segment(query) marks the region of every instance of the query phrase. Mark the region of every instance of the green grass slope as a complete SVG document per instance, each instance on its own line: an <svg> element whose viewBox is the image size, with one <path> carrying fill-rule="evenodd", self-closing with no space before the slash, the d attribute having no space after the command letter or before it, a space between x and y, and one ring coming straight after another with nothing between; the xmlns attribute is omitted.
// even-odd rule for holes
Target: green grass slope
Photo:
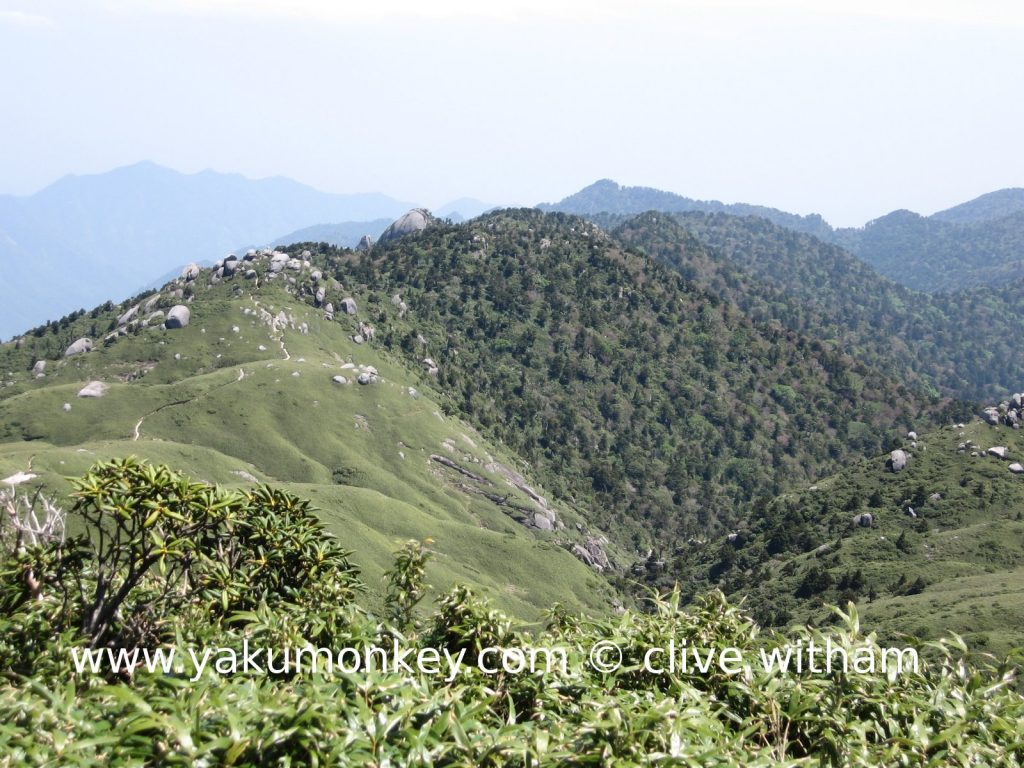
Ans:
<svg viewBox="0 0 1024 768"><path fill-rule="evenodd" d="M64 359L58 352L72 339L91 333L98 338L132 302L74 318L59 328L0 347L0 479L21 471L38 475L27 487L43 486L55 493L67 491L66 477L80 474L99 459L132 455L173 466L199 479L227 485L269 481L315 501L327 525L357 556L373 592L399 543L409 538L434 539L430 581L440 591L459 581L478 586L515 614L532 619L557 602L591 611L608 610L611 596L606 580L575 558L565 547L583 539L575 514L552 503L561 524L550 533L522 525L539 507L524 491L506 481L506 477L529 471L515 458L493 446L464 422L442 414L425 376L370 343L356 344L349 329L286 292L287 280L260 285L240 279L207 287L208 272L185 290L193 294L191 324L185 329L138 328L84 355ZM90 380L109 385L103 398L77 397ZM354 379L372 366L380 375L362 387ZM35 361L48 355L45 378L30 372ZM180 301L165 292L157 304L165 309ZM346 376L349 384L335 384L334 376ZM271 324L283 311L287 322Z"/></svg>
<svg viewBox="0 0 1024 768"><path fill-rule="evenodd" d="M702 561L707 582L717 582L732 594L746 596L751 607L766 621L779 623L827 620L823 605L857 601L865 624L888 638L906 634L929 639L953 632L964 634L972 646L1001 652L1024 645L1024 476L1009 471L1010 464L1024 460L1024 433L1003 426L993 427L977 419L961 427L952 425L904 442L903 447L911 456L905 469L896 473L887 469L888 454L856 463L837 475L767 503L733 541L712 541L689 562ZM1006 459L987 454L991 447L1006 447ZM871 515L871 526L859 525L855 517Z"/></svg>

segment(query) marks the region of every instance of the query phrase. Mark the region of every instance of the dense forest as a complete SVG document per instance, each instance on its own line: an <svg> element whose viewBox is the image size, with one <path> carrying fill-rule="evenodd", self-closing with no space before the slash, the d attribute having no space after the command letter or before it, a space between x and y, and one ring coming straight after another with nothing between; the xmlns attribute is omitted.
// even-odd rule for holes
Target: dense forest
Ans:
<svg viewBox="0 0 1024 768"><path fill-rule="evenodd" d="M966 215L949 218L924 217L909 211L897 211L870 222L864 228L836 230L831 239L852 252L883 274L909 287L929 292L947 292L980 285L1000 287L1017 283L1024 275L1024 211L1018 211L999 218L962 222Z"/></svg>
<svg viewBox="0 0 1024 768"><path fill-rule="evenodd" d="M438 225L363 255L307 244L343 285L367 298L379 341L417 361L428 357L438 367L437 386L451 409L465 416L528 460L553 492L585 511L591 520L634 549L670 548L730 526L746 515L754 498L773 496L794 482L807 482L857 456L880 451L901 431L937 419L953 405L929 398L819 341L774 324L752 322L733 304L699 287L672 269L623 248L598 228L578 218L524 210L489 215L463 226ZM409 311L395 310L400 300Z"/></svg>
<svg viewBox="0 0 1024 768"><path fill-rule="evenodd" d="M622 242L670 265L709 291L736 305L757 322L775 322L849 353L859 361L887 372L922 390L976 401L1016 390L1024 379L1024 359L1016 353L1016 330L1024 320L1024 297L1014 284L944 294L916 292L883 277L843 249L757 218L695 213L668 215L650 213L637 217L595 217Z"/></svg>

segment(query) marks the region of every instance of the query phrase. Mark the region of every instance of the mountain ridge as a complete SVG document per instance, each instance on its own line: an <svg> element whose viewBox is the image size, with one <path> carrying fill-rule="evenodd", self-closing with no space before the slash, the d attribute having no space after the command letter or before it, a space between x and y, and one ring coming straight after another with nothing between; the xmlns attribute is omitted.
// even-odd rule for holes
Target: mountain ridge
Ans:
<svg viewBox="0 0 1024 768"><path fill-rule="evenodd" d="M0 337L8 337L25 328L128 293L174 267L191 260L214 260L244 242L266 243L286 233L318 222L394 218L410 206L381 194L341 195L324 193L284 177L250 180L239 174L223 174L209 170L187 175L146 161L101 174L66 176L29 197L0 196L0 256L7 265L0 297L5 312L0 319Z"/></svg>

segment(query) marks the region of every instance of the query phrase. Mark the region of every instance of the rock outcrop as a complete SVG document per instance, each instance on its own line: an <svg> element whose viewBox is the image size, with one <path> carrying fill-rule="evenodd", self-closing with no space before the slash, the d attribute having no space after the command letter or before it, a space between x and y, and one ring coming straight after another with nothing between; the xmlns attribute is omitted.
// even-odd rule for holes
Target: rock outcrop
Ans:
<svg viewBox="0 0 1024 768"><path fill-rule="evenodd" d="M106 383L99 381L90 382L78 392L77 396L80 398L98 398L102 397L106 394L108 387Z"/></svg>
<svg viewBox="0 0 1024 768"><path fill-rule="evenodd" d="M91 352L93 348L93 343L91 339L83 337L72 343L65 351L65 357L70 357L81 354Z"/></svg>
<svg viewBox="0 0 1024 768"><path fill-rule="evenodd" d="M378 242L383 244L426 229L435 220L429 210L422 208L415 208L404 214L389 226L381 235Z"/></svg>
<svg viewBox="0 0 1024 768"><path fill-rule="evenodd" d="M190 321L190 311L188 307L184 305L176 305L167 313L164 325L168 329L181 329L187 327Z"/></svg>
<svg viewBox="0 0 1024 768"><path fill-rule="evenodd" d="M891 452L886 464L887 468L888 469L893 472L897 472L901 471L907 466L908 456L905 451L897 449Z"/></svg>

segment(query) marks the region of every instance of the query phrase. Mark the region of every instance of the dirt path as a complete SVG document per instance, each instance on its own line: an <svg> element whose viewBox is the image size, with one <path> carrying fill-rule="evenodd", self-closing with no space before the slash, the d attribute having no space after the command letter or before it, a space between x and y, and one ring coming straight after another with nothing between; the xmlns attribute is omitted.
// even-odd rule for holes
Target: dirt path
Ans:
<svg viewBox="0 0 1024 768"><path fill-rule="evenodd" d="M165 404L141 417L135 425L132 438L133 441L138 441L141 436L141 430L144 423L145 419L168 408L193 402L200 398L190 398L188 399L180 400ZM240 368L238 376L235 380L226 383L212 389L203 396L207 396L212 392L234 383L241 382L245 377L244 369Z"/></svg>

